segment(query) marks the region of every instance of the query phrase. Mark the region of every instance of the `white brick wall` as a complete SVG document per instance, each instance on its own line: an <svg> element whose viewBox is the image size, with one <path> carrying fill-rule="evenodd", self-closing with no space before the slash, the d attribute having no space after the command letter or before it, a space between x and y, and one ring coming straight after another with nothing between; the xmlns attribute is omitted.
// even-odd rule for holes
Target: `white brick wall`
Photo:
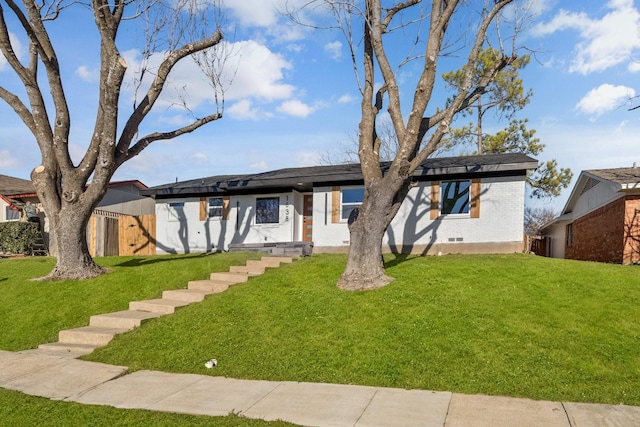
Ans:
<svg viewBox="0 0 640 427"><path fill-rule="evenodd" d="M421 183L412 189L393 222L383 242L390 246L446 244L473 244L511 242L521 242L523 234L524 200L524 177L506 177L502 178L486 178L481 181L480 218L472 218L468 215L453 215L442 217L434 221L430 219L430 182ZM156 210L158 253L171 252L201 252L228 248L229 243L255 243L300 241L302 200L299 194L280 194L280 224L254 224L255 196L230 196L230 217L226 222L216 218L199 221L199 198L163 200L157 201ZM315 247L336 248L349 246L349 233L346 221L332 223L331 213L332 203L331 187L318 187L313 192L313 240ZM184 220L171 219L168 211L170 202L184 202ZM289 206L289 215L285 216L285 206Z"/></svg>

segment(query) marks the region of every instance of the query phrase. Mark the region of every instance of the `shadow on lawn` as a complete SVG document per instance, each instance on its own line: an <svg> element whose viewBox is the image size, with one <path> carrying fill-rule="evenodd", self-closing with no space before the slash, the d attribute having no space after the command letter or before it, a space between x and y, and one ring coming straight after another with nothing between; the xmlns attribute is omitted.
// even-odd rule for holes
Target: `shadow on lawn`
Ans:
<svg viewBox="0 0 640 427"><path fill-rule="evenodd" d="M394 258L385 260L384 265L385 269L388 268L396 266L402 263L414 260L420 257L418 255L406 254L393 254Z"/></svg>
<svg viewBox="0 0 640 427"><path fill-rule="evenodd" d="M199 258L209 256L213 256L217 253L213 252L207 252L209 253L188 254L177 256L153 256L134 258L128 260L121 263L114 265L120 267L135 267L157 263L162 262L166 262L182 260L194 258Z"/></svg>

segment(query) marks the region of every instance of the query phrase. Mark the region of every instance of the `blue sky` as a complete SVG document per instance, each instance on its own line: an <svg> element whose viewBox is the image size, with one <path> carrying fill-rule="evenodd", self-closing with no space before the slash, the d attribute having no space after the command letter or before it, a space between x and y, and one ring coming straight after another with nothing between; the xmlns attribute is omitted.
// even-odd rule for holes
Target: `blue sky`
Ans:
<svg viewBox="0 0 640 427"><path fill-rule="evenodd" d="M359 93L346 43L339 32L313 30L292 24L277 11L284 7L286 0L226 0L226 44L234 53L227 62L233 73L233 81L225 93L224 118L174 141L154 143L116 173L116 180L137 179L150 186L218 174L243 173L317 164L324 154L339 154L343 146L351 144L359 121ZM591 1L567 0L530 0L529 7L537 12L535 19L519 37L519 44L533 50L533 60L522 73L525 84L535 92L531 102L518 116L527 119L546 148L539 160L557 159L560 166L572 168L576 177L581 170L630 166L636 161L640 166L640 110L629 111L628 97L640 95L640 2L631 0ZM82 8L71 8L65 20L52 23L51 37L59 55L72 113L72 156L78 160L92 131L92 120L95 115L96 74L99 65L97 38L90 13ZM31 170L40 163L40 155L33 137L7 106L0 103L0 173L28 179ZM177 70L173 85L186 88L196 111L202 112L213 105L208 87L188 65ZM146 124L145 131L166 130L186 120L185 112L170 106L171 93L167 91L166 101ZM131 69L139 61L140 31L130 27L125 34L127 43L120 48ZM0 54L0 85L12 89L15 79ZM569 194L570 188L554 201L527 201L536 206L549 206L560 210ZM19 54L25 56L26 40L17 32L12 34ZM125 89L124 107L131 105L132 94L129 87ZM488 126L497 130L507 124L489 121ZM414 88L407 86L404 90L411 94ZM310 20L321 18L308 14ZM441 66L439 72L451 71Z"/></svg>

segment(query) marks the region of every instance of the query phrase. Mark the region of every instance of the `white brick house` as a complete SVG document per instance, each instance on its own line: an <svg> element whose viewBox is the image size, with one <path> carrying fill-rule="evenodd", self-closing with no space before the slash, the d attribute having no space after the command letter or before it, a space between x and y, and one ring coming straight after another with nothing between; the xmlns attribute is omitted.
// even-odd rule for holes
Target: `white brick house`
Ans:
<svg viewBox="0 0 640 427"><path fill-rule="evenodd" d="M350 211L362 201L363 182L359 164L284 169L249 175L231 176L216 176L152 187L142 192L156 199L156 243L158 253L179 253L221 251L236 248L259 248L266 249L293 244L312 246L314 252L345 252L349 244L348 218ZM414 173L414 185L385 235L384 250L399 253L501 253L520 252L523 248L523 224L526 172L537 167L537 161L523 154L499 154L492 155L429 159Z"/></svg>

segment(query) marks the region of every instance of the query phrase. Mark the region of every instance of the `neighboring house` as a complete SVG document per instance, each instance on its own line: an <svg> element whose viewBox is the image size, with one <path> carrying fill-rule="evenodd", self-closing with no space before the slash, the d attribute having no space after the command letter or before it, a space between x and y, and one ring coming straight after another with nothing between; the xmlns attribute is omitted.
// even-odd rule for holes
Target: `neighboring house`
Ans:
<svg viewBox="0 0 640 427"><path fill-rule="evenodd" d="M116 214L133 216L155 214L155 203L153 199L140 193L148 187L136 179L128 181L121 181L111 182L104 197L98 204L95 211L108 212Z"/></svg>
<svg viewBox="0 0 640 427"><path fill-rule="evenodd" d="M126 249L139 250L137 235L133 236L128 235L139 231L140 225L147 222L134 220L148 214L150 221L154 221L155 202L151 197L141 196L140 191L148 187L136 180L110 183L106 193L94 211L87 228L87 238L91 253L95 255L117 255ZM21 220L23 207L29 201L39 209L44 241L47 248L49 240L49 222L31 181L0 175L0 222ZM126 215L127 229L132 231L122 239L134 239L134 241L127 240L124 245L120 248L119 217ZM149 230L141 230L144 242L148 241Z"/></svg>
<svg viewBox="0 0 640 427"><path fill-rule="evenodd" d="M640 262L640 168L635 167L629 168L590 170L582 171L560 216L544 227L542 231L547 241L547 257L626 264Z"/></svg>
<svg viewBox="0 0 640 427"><path fill-rule="evenodd" d="M96 208L96 213L107 215L140 215L155 214L155 200L140 194L141 190L148 188L144 184L136 180L130 181L119 181L110 183L105 195ZM0 175L0 222L20 219L21 210L26 202L30 201L41 210L43 209L31 181L4 175Z"/></svg>
<svg viewBox="0 0 640 427"><path fill-rule="evenodd" d="M224 175L179 182L153 187L141 192L156 199L156 244L158 253L178 253L220 251L232 248L271 248L296 242L312 245L314 252L346 252L350 239L347 221L352 210L361 204L364 192L360 164L343 165L293 168L248 175ZM521 154L499 154L491 155L428 159L414 174L414 184L387 232L383 243L385 251L400 253L497 253L521 252L523 248L523 224L526 172L537 168L537 160Z"/></svg>
<svg viewBox="0 0 640 427"><path fill-rule="evenodd" d="M18 220L20 219L22 207L26 201L30 201L37 205L38 200L33 187L31 181L4 175L0 175L0 222Z"/></svg>

